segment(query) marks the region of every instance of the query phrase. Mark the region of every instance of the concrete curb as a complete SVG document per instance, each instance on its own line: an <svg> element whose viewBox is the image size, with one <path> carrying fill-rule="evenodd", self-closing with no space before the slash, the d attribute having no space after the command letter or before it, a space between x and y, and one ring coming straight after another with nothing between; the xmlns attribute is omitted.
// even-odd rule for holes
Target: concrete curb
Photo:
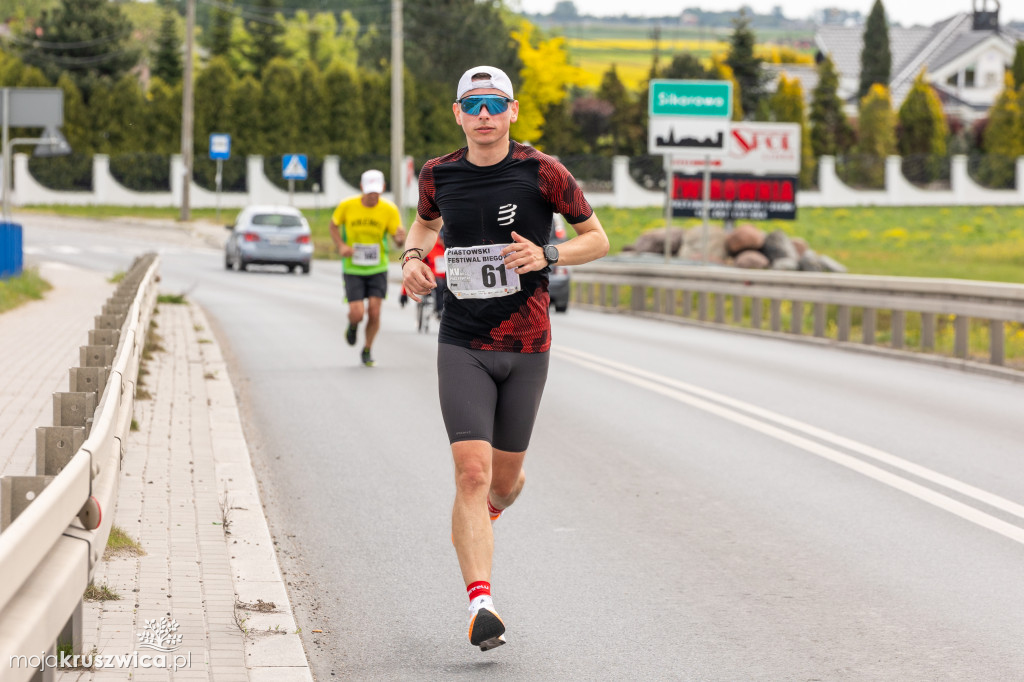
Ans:
<svg viewBox="0 0 1024 682"><path fill-rule="evenodd" d="M232 578L236 595L235 615L245 636L245 659L250 681L272 680L276 682L313 681L275 551L274 545L264 513L227 366L204 312L196 305L191 303L189 307L195 330L202 330L201 359L206 383L211 434L218 492L224 514Z"/></svg>

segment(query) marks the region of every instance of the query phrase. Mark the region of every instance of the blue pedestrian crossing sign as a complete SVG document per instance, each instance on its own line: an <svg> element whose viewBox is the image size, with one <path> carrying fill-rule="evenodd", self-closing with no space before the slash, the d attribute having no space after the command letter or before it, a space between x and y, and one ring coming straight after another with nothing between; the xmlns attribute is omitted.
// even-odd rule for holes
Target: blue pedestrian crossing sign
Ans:
<svg viewBox="0 0 1024 682"><path fill-rule="evenodd" d="M282 157L282 171L284 179L293 180L303 180L307 179L308 173L308 167L307 156L303 154L287 154Z"/></svg>
<svg viewBox="0 0 1024 682"><path fill-rule="evenodd" d="M231 138L230 134L218 133L212 133L209 137L209 158L212 160L225 160L230 159L231 142Z"/></svg>

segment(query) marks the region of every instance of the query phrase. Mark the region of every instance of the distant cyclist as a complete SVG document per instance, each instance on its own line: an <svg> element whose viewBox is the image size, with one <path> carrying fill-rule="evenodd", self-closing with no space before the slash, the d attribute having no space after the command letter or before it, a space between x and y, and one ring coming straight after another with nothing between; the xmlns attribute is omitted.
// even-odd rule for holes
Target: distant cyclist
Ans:
<svg viewBox="0 0 1024 682"><path fill-rule="evenodd" d="M518 497L526 480L522 468L547 375L551 334L547 272L552 264L572 265L590 262L608 253L608 238L574 178L561 163L533 148L510 140L509 129L520 111L509 77L500 69L482 65L466 72L459 81L453 112L466 137L467 147L425 163L419 177L420 199L402 259L404 285L415 301L437 286L437 278L421 259L434 246L439 230L444 225L448 290L440 326L437 362L441 409L454 459L456 493L452 516L452 536L470 603L469 641L484 652L505 643L505 626L494 607L490 585L493 550L492 524ZM548 242L554 211L564 215L578 235L556 247Z"/></svg>
<svg viewBox="0 0 1024 682"><path fill-rule="evenodd" d="M378 170L366 170L361 177L361 195L342 200L333 213L330 223L330 233L339 254L343 256L343 277L349 309L348 317L349 323L345 337L348 344L355 346L358 328L365 314L368 318L361 356L362 364L373 367L372 346L380 326L381 305L387 291L388 248L387 235L391 234L396 246L402 246L405 238L398 207L380 196L385 187L384 174ZM364 300L369 302L364 311Z"/></svg>

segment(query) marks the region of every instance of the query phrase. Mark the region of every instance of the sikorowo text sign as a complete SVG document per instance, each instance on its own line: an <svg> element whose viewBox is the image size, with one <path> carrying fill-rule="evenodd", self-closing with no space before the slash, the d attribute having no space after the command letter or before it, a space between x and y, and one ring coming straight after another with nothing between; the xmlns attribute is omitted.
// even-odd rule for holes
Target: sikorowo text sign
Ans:
<svg viewBox="0 0 1024 682"><path fill-rule="evenodd" d="M654 80L650 81L649 113L651 117L662 116L684 116L706 118L717 118L730 119L732 114L732 81L673 80Z"/></svg>

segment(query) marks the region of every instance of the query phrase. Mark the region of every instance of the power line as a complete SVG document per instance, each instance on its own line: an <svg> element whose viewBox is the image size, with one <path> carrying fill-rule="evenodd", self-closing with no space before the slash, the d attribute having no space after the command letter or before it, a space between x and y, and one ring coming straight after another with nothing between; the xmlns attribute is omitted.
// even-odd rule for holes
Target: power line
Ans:
<svg viewBox="0 0 1024 682"><path fill-rule="evenodd" d="M71 42L62 42L44 41L33 38L27 38L15 35L11 35L4 37L5 41L10 43L44 50L48 49L61 50L65 50L82 49L92 47L122 40L131 34L131 30L119 34L115 34L101 38L97 38L85 41Z"/></svg>

